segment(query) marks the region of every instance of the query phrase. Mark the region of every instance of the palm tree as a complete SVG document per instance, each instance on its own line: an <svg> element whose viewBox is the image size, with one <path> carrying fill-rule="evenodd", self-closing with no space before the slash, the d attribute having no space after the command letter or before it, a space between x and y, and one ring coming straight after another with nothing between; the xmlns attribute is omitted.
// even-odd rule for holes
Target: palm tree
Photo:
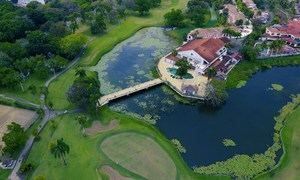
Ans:
<svg viewBox="0 0 300 180"><path fill-rule="evenodd" d="M70 149L70 148L63 140L63 138L59 139L58 139L56 144L51 145L50 149L51 153L56 157L54 158L61 158L63 161L64 165L67 165L65 158L65 155L69 153Z"/></svg>
<svg viewBox="0 0 300 180"><path fill-rule="evenodd" d="M272 42L270 46L271 48L272 49L277 51L278 52L281 48L282 50L283 45L284 47L285 42L282 40L276 40Z"/></svg>
<svg viewBox="0 0 300 180"><path fill-rule="evenodd" d="M216 76L217 74L217 72L215 68L209 68L207 71L207 75L209 80L210 79Z"/></svg>
<svg viewBox="0 0 300 180"><path fill-rule="evenodd" d="M75 75L81 78L86 77L86 73L84 69L77 69Z"/></svg>

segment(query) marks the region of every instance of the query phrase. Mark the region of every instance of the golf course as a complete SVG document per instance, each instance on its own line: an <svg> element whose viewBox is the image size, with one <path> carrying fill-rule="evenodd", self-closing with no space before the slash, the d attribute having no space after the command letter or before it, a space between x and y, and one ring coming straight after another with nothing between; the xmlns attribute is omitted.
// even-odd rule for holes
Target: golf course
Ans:
<svg viewBox="0 0 300 180"><path fill-rule="evenodd" d="M285 153L284 154L276 168L270 172L259 177L257 179L261 180L274 179L286 179L295 180L299 178L300 174L299 170L300 166L299 164L300 158L300 152L299 148L300 140L300 107L298 107L289 117L287 120L285 127L283 129L281 134Z"/></svg>
<svg viewBox="0 0 300 180"><path fill-rule="evenodd" d="M42 176L48 179L62 179L65 177L72 179L105 179L106 175L101 173L103 171L98 171L103 165L108 165L116 170L124 177L132 177L138 179L155 179L159 176L165 176L183 179L211 179L212 177L198 175L191 170L185 163L173 144L160 133L155 127L151 126L146 123L126 115L114 112L106 108L100 111L101 122L108 124L110 120L115 119L119 120L119 127L109 131L92 136L84 136L79 125L75 120L76 115L67 115L54 119L58 124L57 129L53 130L49 124L41 134L41 140L36 143L29 156L27 162L36 165L36 167L29 179L33 179L38 176ZM63 166L61 161L53 156L49 150L49 144L59 137L63 137L72 150L66 159L68 166ZM224 179L224 177L216 177L212 179ZM100 119L93 119L97 121Z"/></svg>
<svg viewBox="0 0 300 180"><path fill-rule="evenodd" d="M65 20L57 20L57 29L68 26L72 39L72 35L79 35L84 41L67 62L58 57L59 53L67 56L64 50L74 50L73 46L57 50L58 55L47 53L43 59L56 62L57 69L46 66L52 74L43 80L36 78L37 74L28 71L28 78L21 81L16 89L1 88L0 95L16 100L22 100L35 107L35 111L0 105L0 137L5 133L7 125L16 121L25 128L28 139L21 147L12 170L0 170L0 179L15 177L33 180L60 180L64 179L79 180L127 180L131 179L148 180L205 180L250 179L265 180L278 179L297 180L300 176L300 83L299 72L300 56L270 58L236 61L222 82L216 69L207 67L214 75L210 78L206 71L194 73L202 77L209 77L200 100L185 98L194 96L181 96L168 87L168 81L161 76L157 66L159 60L163 57L174 56L174 61L167 76L182 81L180 88L195 95L201 85L197 79L193 85L184 84L191 82L195 75L186 73L192 77L178 76L179 69L176 61L188 60L184 57L179 57L182 43L190 31L196 28L227 27L229 17L225 18L225 25L219 22L223 15L217 1L206 2L201 24L196 24L188 11L200 5L190 0L163 0L156 6L151 6L145 14L136 9L139 1L133 0L136 8L124 9L124 13L117 12L118 21L111 22L112 17L94 16L96 13L84 6L88 3L91 9L109 9L113 12L112 1L76 2L85 15L72 14ZM183 15L182 26L167 25L167 14L175 11L179 12ZM161 84L144 88L140 92L131 88L151 81L156 77ZM223 44L220 40L220 47L215 55L223 51L233 56L228 42ZM103 31L93 33L96 20L104 25ZM120 96L113 94L126 89L131 93ZM232 36L238 42L243 42L248 37ZM33 39L39 39L43 32L33 33ZM51 3L51 14L57 2L47 2L46 6ZM195 70L188 61L184 66L190 66L186 70ZM105 104L98 100L109 95ZM124 2L115 0L115 3L121 8ZM65 37L61 35L60 41L51 43L65 42ZM195 48L186 52L194 56ZM212 58L212 65L217 59L224 62L222 58ZM242 56L241 48L235 53ZM233 5L240 12L239 7L233 1ZM47 27L51 28L52 23L47 21ZM226 39L226 35L215 39ZM229 3L224 0L221 4ZM215 46L208 46L211 50ZM50 29L54 33L60 33Z"/></svg>
<svg viewBox="0 0 300 180"><path fill-rule="evenodd" d="M109 27L106 33L100 36L95 37L93 36L89 36L90 39L93 39L89 43L85 53L80 60L79 66L84 67L89 67L97 64L103 55L108 52L119 43L123 41L128 38L134 34L139 30L143 28L154 26L158 26L163 25L163 18L164 14L172 9L180 8L181 9L185 7L188 0L162 0L161 6L150 11L150 15L145 17L130 16L125 19L119 24ZM62 109L70 107L69 103L65 97L65 94L75 78L75 70L74 68L61 75L57 80L50 84L49 88L49 92L48 99L51 99L55 109ZM84 31L83 31L82 34L90 34Z"/></svg>

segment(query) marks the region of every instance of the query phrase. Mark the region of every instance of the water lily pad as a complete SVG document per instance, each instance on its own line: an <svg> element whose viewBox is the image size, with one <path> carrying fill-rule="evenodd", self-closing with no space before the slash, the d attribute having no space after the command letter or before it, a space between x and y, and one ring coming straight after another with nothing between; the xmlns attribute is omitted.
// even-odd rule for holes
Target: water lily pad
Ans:
<svg viewBox="0 0 300 180"><path fill-rule="evenodd" d="M240 88L244 87L247 83L247 81L242 80L240 81L239 82L236 87L236 88Z"/></svg>
<svg viewBox="0 0 300 180"><path fill-rule="evenodd" d="M222 142L225 147L232 147L236 146L236 143L231 139L223 139L223 142Z"/></svg>
<svg viewBox="0 0 300 180"><path fill-rule="evenodd" d="M282 91L284 88L282 85L278 84L272 84L272 90L278 91Z"/></svg>

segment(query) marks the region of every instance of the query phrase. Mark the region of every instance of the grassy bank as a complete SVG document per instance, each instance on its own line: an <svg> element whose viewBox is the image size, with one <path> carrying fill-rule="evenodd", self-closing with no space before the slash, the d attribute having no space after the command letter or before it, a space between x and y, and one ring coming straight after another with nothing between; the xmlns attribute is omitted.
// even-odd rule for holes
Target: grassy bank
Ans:
<svg viewBox="0 0 300 180"><path fill-rule="evenodd" d="M39 79L35 77L32 77L24 82L23 84L22 82L23 90L20 85L16 86L16 88L1 88L0 90L0 94L9 95L24 99L32 102L38 104L40 104L40 98L41 88L43 85L44 81ZM27 88L32 85L36 87L36 93L34 94Z"/></svg>
<svg viewBox="0 0 300 180"><path fill-rule="evenodd" d="M163 0L161 6L157 8L150 11L150 15L145 17L135 17L131 16L126 18L119 24L110 28L109 28L108 32L100 36L94 37L93 41L90 42L84 55L80 61L80 66L87 67L95 65L101 58L104 54L108 52L118 44L131 36L139 30L146 27L155 26L159 26L163 24L163 15L171 9L174 8L184 8L188 0ZM68 89L74 80L75 70L71 69L52 83L50 84L49 89L49 94L48 98L53 102L55 109L61 109L68 108L69 104L65 96ZM88 33L82 32L86 34Z"/></svg>
<svg viewBox="0 0 300 180"><path fill-rule="evenodd" d="M117 134L125 132L129 132L140 133L154 140L167 154L175 164L177 171L177 175L179 179L218 179L218 177L209 177L197 175L187 166L173 144L167 139L154 127L142 121L120 113L113 112L106 108L103 108L100 113L99 116L102 122L108 122L113 119L119 120L119 127L116 129L108 132L102 133L92 137L86 137L82 135L78 124L74 119L76 115L68 115L57 118L58 128L53 132L48 124L41 135L41 140L34 145L27 161L33 163L36 167L33 173L31 174L29 179L32 179L37 176L41 175L49 179L63 179L67 177L71 179L99 179L100 174L95 170L103 165L109 165L125 176L132 176L132 172L116 164L100 151L100 144L104 139ZM53 155L49 152L48 144L56 139L62 137L70 147L70 154L67 155L68 166L63 166L60 159L55 159ZM224 177L220 177L219 179L224 179Z"/></svg>
<svg viewBox="0 0 300 180"><path fill-rule="evenodd" d="M276 169L272 170L272 171L257 178L259 180L278 179L285 179L294 180L299 179L300 175L299 167L300 157L299 147L300 141L300 107L298 107L295 111L288 119L283 129L281 134L284 148L285 149L285 153Z"/></svg>
<svg viewBox="0 0 300 180"><path fill-rule="evenodd" d="M291 118L299 120L300 94L296 96L293 96L292 101L286 104L280 111L278 116L274 118L275 122L274 128L273 143L264 153L260 154L255 154L250 156L245 154L243 155L237 155L225 161L215 163L209 166L196 168L196 172L207 175L222 174L230 175L238 179L252 179L256 176L261 173L267 172L272 168L276 167L276 157L278 153L281 148L283 143L291 144L291 137L281 132L284 131L288 131L284 133L289 133L293 129L284 130L286 123L290 123ZM297 145L294 150L291 154L296 156L293 156L293 162L287 163L282 162L283 166L288 166L287 170L296 173L297 169L295 166L296 162L298 162L300 156L295 154L299 153ZM295 138L295 144L298 144L300 139L300 133L295 136L291 136ZM299 125L295 127L300 127L299 121L295 121ZM284 175L283 176L277 179L283 179ZM283 135L282 142L280 138ZM294 158L299 158L297 159L294 162ZM289 179L294 179L292 178L286 178ZM289 127L294 127L293 125Z"/></svg>
<svg viewBox="0 0 300 180"><path fill-rule="evenodd" d="M11 172L11 170L6 170L0 169L0 179L4 180L8 178Z"/></svg>
<svg viewBox="0 0 300 180"><path fill-rule="evenodd" d="M3 105L11 106L25 109L33 110L37 110L40 108L35 106L34 105L28 104L27 103L12 99L0 96L0 104Z"/></svg>
<svg viewBox="0 0 300 180"><path fill-rule="evenodd" d="M246 61L246 60L238 64L230 73L227 80L227 88L230 89L238 87L241 82L244 82L249 80L253 75L259 71L272 68L273 67L283 67L295 65L300 65L300 56L290 56L290 57L270 58L270 59L251 61Z"/></svg>

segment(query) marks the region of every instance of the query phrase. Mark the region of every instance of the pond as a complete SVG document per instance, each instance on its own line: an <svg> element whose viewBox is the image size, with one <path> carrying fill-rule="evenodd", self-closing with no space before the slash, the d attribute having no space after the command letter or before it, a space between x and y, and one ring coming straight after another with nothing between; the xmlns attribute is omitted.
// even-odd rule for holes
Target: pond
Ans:
<svg viewBox="0 0 300 180"><path fill-rule="evenodd" d="M295 94L300 92L300 67L288 67L286 68L278 68L258 73L242 88L229 91L229 100L222 108L217 111L210 111L204 108L180 103L174 97L165 86L157 87L111 103L110 107L115 110L126 112L139 117L156 124L160 131L170 139L177 138L185 148L187 152L182 155L189 167L207 165L220 161L225 160L237 154L246 154L250 155L265 152L272 144L274 120L273 117L277 115L279 110L290 100L290 95ZM91 68L99 73L99 79L101 83L101 92L106 94L131 85L151 79L150 71L154 67L158 58L170 51L178 45L167 36L166 36L161 28L148 28L140 31L132 37L118 45L110 52L102 58L97 66ZM225 147L222 143L224 139L231 139L236 143L236 147ZM271 90L273 84L280 84L285 88L281 91L277 91Z"/></svg>

